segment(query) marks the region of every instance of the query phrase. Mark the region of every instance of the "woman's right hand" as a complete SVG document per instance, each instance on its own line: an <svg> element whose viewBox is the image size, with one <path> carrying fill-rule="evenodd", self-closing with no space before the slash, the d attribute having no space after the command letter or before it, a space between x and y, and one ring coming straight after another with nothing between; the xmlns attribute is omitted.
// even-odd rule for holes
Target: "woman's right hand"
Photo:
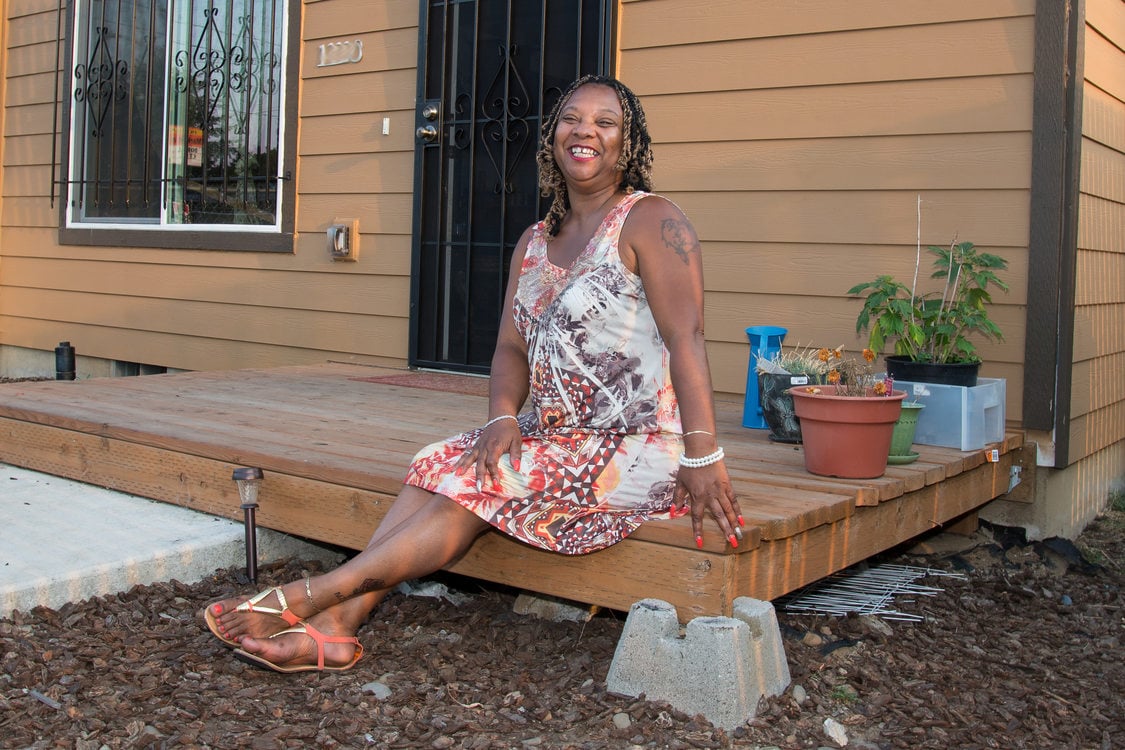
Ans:
<svg viewBox="0 0 1125 750"><path fill-rule="evenodd" d="M519 472L522 450L522 436L516 418L505 418L488 425L484 428L473 447L464 453L457 463L457 471L460 472L471 467L475 467L478 491L487 486L494 491L500 491L500 471L498 466L501 456L507 453L513 468Z"/></svg>

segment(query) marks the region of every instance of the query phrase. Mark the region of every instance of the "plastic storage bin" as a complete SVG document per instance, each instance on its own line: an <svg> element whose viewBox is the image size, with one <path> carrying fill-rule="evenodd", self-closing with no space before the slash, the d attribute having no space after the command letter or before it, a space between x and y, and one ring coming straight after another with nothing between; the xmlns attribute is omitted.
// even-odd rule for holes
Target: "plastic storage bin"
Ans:
<svg viewBox="0 0 1125 750"><path fill-rule="evenodd" d="M1003 440L1005 429L1005 408L1006 388L1004 379L979 378L977 386L969 387L895 380L893 388L906 391L906 401L922 402L926 407L920 414L914 439L915 444L949 447L965 451L982 449L985 445Z"/></svg>

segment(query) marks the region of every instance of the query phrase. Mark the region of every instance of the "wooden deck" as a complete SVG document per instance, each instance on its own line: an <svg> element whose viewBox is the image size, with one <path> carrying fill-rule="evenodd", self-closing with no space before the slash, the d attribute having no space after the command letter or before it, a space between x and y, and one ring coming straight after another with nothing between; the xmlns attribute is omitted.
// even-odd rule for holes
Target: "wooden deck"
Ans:
<svg viewBox="0 0 1125 750"><path fill-rule="evenodd" d="M464 376L406 372L344 364L0 385L0 461L240 520L239 498L230 474L235 466L259 466L265 473L257 519L262 526L357 549L362 548L398 491L409 460L421 446L483 422L487 411L486 380ZM985 453L916 446L922 456L913 464L889 467L885 477L869 481L820 478L805 472L799 447L768 442L765 431L741 427L741 401L719 401L719 430L747 524L746 538L736 551L727 546L710 520L703 550L695 549L688 518L648 523L623 543L591 555L570 557L540 551L493 533L485 535L451 570L464 575L621 610L650 595L672 602L683 619L709 614L730 614L734 598L745 595L768 601L962 516L1008 491L1011 465L1033 462L1017 433L990 447L1000 450L999 462L987 462Z"/></svg>

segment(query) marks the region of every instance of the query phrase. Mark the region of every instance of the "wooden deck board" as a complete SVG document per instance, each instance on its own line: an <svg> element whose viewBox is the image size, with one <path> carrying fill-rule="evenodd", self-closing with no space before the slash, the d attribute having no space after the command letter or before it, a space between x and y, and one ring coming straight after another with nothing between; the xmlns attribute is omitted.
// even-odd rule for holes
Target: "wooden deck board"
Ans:
<svg viewBox="0 0 1125 750"><path fill-rule="evenodd" d="M343 364L0 385L0 461L236 519L242 517L231 471L235 465L260 466L266 473L258 516L262 525L359 550L399 492L410 459L425 444L482 423L487 415L486 381L447 374L419 374ZM878 480L843 480L807 474L799 447L770 443L765 432L741 427L741 401L718 401L720 438L748 525L737 551L726 545L712 519L706 519L703 550L695 549L690 518L649 522L619 546L587 556L567 557L540 551L494 534L485 535L452 569L460 573L621 609L656 589L686 616L729 613L735 596L774 598L973 509L1002 493L1005 474L1022 442L1015 434L998 444L1003 460L986 465L984 453L919 446L916 463L892 467ZM422 388L401 383L432 381L438 385Z"/></svg>

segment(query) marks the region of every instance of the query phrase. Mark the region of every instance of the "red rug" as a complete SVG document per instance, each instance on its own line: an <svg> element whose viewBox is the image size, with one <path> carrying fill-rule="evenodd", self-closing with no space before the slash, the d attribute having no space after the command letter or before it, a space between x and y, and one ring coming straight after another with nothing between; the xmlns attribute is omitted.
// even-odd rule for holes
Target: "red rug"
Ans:
<svg viewBox="0 0 1125 750"><path fill-rule="evenodd" d="M487 378L456 374L428 372L411 372L401 374L378 376L363 378L350 378L350 380L424 389L488 397L489 382Z"/></svg>

